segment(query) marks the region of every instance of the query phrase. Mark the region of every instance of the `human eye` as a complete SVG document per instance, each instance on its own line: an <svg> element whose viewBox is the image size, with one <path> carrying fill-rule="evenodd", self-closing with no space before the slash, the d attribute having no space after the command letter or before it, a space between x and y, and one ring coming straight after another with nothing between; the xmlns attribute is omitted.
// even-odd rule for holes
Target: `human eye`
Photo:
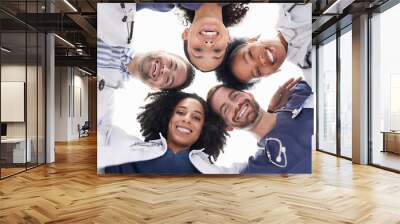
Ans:
<svg viewBox="0 0 400 224"><path fill-rule="evenodd" d="M226 104L223 108L223 114L226 114L228 110L228 106Z"/></svg>
<svg viewBox="0 0 400 224"><path fill-rule="evenodd" d="M222 52L222 49L214 49L214 53L218 53Z"/></svg>
<svg viewBox="0 0 400 224"><path fill-rule="evenodd" d="M256 69L257 74L255 75L258 77L262 76L261 75L261 72L258 66Z"/></svg>
<svg viewBox="0 0 400 224"><path fill-rule="evenodd" d="M238 91L234 93L233 97L234 101L239 95L239 92Z"/></svg>
<svg viewBox="0 0 400 224"><path fill-rule="evenodd" d="M203 51L202 50L201 48L194 48L194 51L199 52Z"/></svg>
<svg viewBox="0 0 400 224"><path fill-rule="evenodd" d="M248 50L248 54L250 58L250 59L254 60L254 57L250 49Z"/></svg>
<svg viewBox="0 0 400 224"><path fill-rule="evenodd" d="M181 115L185 115L185 112L182 110L178 110L177 109L176 114Z"/></svg>
<svg viewBox="0 0 400 224"><path fill-rule="evenodd" d="M165 80L165 85L169 86L167 85L169 84L171 79L170 79L169 75Z"/></svg>
<svg viewBox="0 0 400 224"><path fill-rule="evenodd" d="M194 116L194 118L193 116L194 120L199 121L201 121L201 117L199 116Z"/></svg>

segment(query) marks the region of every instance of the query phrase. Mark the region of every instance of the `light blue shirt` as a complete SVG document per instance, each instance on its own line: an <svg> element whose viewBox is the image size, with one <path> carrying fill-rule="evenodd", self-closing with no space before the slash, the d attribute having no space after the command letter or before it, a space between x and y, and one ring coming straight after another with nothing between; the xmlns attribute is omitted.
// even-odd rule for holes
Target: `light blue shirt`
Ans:
<svg viewBox="0 0 400 224"><path fill-rule="evenodd" d="M97 39L97 66L100 68L106 68L117 69L120 71L123 81L127 81L129 78L129 73L127 68L127 64L131 62L135 53L134 49L126 47L120 46L110 46L100 39Z"/></svg>

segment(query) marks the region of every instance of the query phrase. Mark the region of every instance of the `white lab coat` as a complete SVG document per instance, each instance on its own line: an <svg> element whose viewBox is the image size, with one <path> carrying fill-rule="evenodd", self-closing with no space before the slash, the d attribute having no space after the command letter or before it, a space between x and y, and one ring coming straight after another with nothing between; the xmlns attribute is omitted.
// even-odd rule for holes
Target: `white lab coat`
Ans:
<svg viewBox="0 0 400 224"><path fill-rule="evenodd" d="M128 15L128 21L134 21L134 17L136 10L136 3L125 3L125 12L119 3L99 3L97 6L97 38L100 39L107 44L111 46L119 46L128 47L127 42L128 34L127 27L127 23L122 22L122 18L124 17L126 12ZM114 105L113 106L114 90L123 86L124 80L119 70L115 69L97 67L97 83L98 87L102 79L105 84L104 88L100 89L98 88L98 118L97 122L98 126L98 146L103 145L105 141L106 136L110 134L112 114Z"/></svg>
<svg viewBox="0 0 400 224"><path fill-rule="evenodd" d="M134 17L136 12L136 3L125 3L125 10L122 9L120 3L98 3L97 6L97 38L101 39L106 43L112 46L128 46L127 42L128 36L128 29L127 25L130 21L134 21ZM125 15L126 11L127 21L122 23L122 19Z"/></svg>
<svg viewBox="0 0 400 224"><path fill-rule="evenodd" d="M97 156L97 165L99 174L103 174L106 167L111 166L134 162L144 161L154 159L163 156L167 151L167 143L165 138L160 134L160 139L150 141L146 142L134 136L129 135L121 129L115 126L111 126L109 134L104 144L98 147ZM203 174L236 174L240 172L242 166L238 166L230 168L220 167L210 162L208 158L208 154L204 153L203 150L192 150L189 154L189 159L194 166Z"/></svg>
<svg viewBox="0 0 400 224"><path fill-rule="evenodd" d="M297 4L289 3L287 4L282 4L281 8L279 12L279 18L277 23L276 28L284 37L288 44L288 48L286 60L287 60L301 67L307 65L306 55L311 53L312 47L312 3L302 4L303 3ZM302 69L305 81L312 87L312 74L311 67L307 69ZM310 97L306 102L304 108L313 108L314 103L313 97ZM311 56L309 58L311 61Z"/></svg>

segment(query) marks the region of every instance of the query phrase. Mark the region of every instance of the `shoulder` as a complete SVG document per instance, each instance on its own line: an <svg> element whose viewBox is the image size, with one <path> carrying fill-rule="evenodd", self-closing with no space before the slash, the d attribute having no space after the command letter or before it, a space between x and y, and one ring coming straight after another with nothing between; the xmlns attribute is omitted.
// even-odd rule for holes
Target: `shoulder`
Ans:
<svg viewBox="0 0 400 224"><path fill-rule="evenodd" d="M246 164L233 164L233 166L229 167L225 167L216 165L216 164L211 162L209 158L209 155L203 152L204 149L200 150L192 150L189 154L189 158L191 162L201 173L206 174L239 174L245 165Z"/></svg>

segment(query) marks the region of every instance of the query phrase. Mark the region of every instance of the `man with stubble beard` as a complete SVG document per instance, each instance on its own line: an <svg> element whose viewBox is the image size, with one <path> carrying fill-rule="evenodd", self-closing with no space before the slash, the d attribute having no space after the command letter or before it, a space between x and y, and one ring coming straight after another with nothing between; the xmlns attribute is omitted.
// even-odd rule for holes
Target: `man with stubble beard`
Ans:
<svg viewBox="0 0 400 224"><path fill-rule="evenodd" d="M274 95L270 103L267 111L263 110L255 100L251 93L241 91L229 88L223 85L216 86L209 91L207 101L211 106L214 112L218 114L225 122L227 129L231 131L234 129L244 129L254 134L258 142L258 150L255 155L251 156L246 164L236 164L231 168L230 173L311 173L311 145L313 129L313 108L305 108L306 101L313 99L310 96L312 93L310 86L304 81L290 79L283 85L278 90ZM228 168L216 167L214 171L227 172Z"/></svg>
<svg viewBox="0 0 400 224"><path fill-rule="evenodd" d="M105 143L110 131L112 123L111 121L114 107L113 104L114 93L116 89L123 87L124 83L131 78L135 78L140 80L154 90L180 90L189 86L193 80L195 72L193 66L183 58L177 55L163 51L137 52L135 49L132 37L133 33L134 16L136 11L142 8L148 8L159 11L169 11L162 5L155 5L151 4L141 5L137 5L133 3L103 3L98 5L97 44L97 70L98 92L98 118L97 122L98 132L98 146L101 147Z"/></svg>

